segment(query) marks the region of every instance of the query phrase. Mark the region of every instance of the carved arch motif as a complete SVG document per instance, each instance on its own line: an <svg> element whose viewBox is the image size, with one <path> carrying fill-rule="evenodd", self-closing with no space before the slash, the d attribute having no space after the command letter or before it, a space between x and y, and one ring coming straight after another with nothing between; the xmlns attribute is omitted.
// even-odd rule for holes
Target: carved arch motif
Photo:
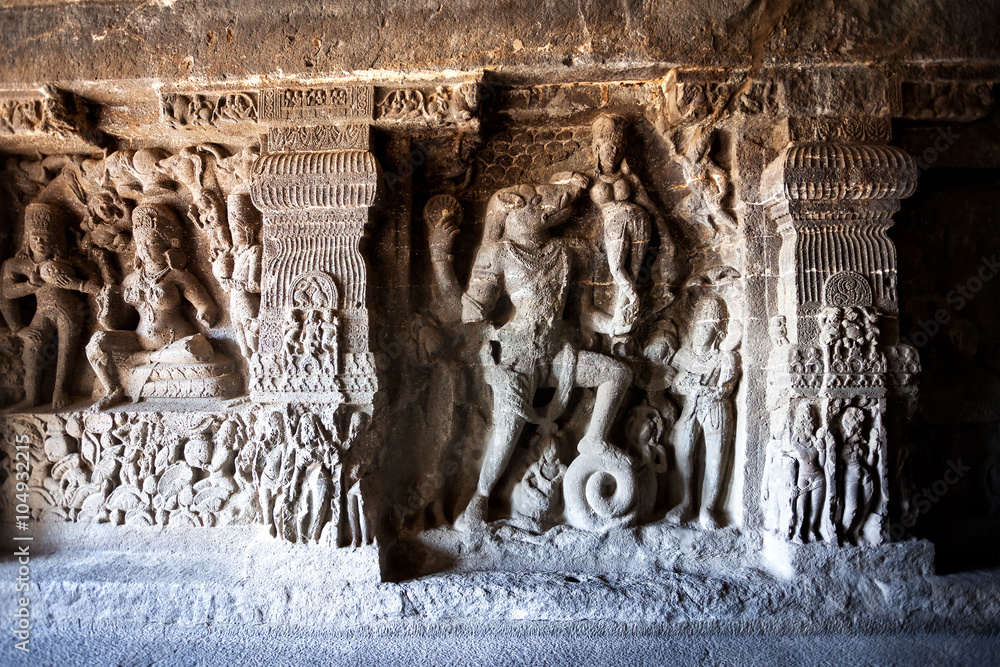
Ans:
<svg viewBox="0 0 1000 667"><path fill-rule="evenodd" d="M315 308L337 310L339 302L339 294L336 284L331 276L323 272L314 271L306 273L298 277L291 287L289 293L289 302L292 308Z"/></svg>

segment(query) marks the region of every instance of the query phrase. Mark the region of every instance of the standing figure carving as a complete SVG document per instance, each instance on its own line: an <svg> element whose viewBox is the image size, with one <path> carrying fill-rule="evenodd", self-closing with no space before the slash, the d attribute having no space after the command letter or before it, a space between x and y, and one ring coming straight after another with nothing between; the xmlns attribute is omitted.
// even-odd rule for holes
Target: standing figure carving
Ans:
<svg viewBox="0 0 1000 667"><path fill-rule="evenodd" d="M146 203L136 207L133 213L133 233L136 250L136 268L122 282L123 301L138 312L139 322L135 331L112 330L95 332L87 347L88 358L106 394L94 404L94 410L104 409L130 397L137 401L143 394L143 388L157 364L204 364L213 358L214 350L207 337L198 331L181 310L185 300L195 307L197 321L206 328L215 322L218 312L217 306L201 282L184 268L186 259L180 248L180 228L176 216L163 205ZM112 305L106 300L101 309L101 324L113 329Z"/></svg>
<svg viewBox="0 0 1000 667"><path fill-rule="evenodd" d="M262 519L272 537L278 537L279 531L276 509L276 505L282 490L282 472L285 444L288 440L286 422L281 412L273 411L268 414L259 416L255 425L253 437L246 449L241 453L242 467L250 470L252 480L257 489L259 506Z"/></svg>
<svg viewBox="0 0 1000 667"><path fill-rule="evenodd" d="M591 200L600 207L603 226L603 241L611 275L616 287L616 299L612 335L623 335L630 332L639 314L639 297L637 287L651 234L651 221L655 221L660 240L656 266L658 275L653 276L659 284L660 294L656 296L661 307L669 304L673 298L669 283L675 276L674 254L675 247L664 221L648 196L640 180L632 171L625 157L625 121L618 116L602 115L592 125L593 139L592 148L596 163L594 182L590 190Z"/></svg>
<svg viewBox="0 0 1000 667"><path fill-rule="evenodd" d="M843 472L843 497L841 528L841 535L847 542L856 543L863 529L870 511L875 492L875 485L878 478L877 465L877 440L881 427L881 412L874 410L875 419L870 438L866 438L864 433L865 413L860 407L849 407L844 410L840 420L842 441L840 455Z"/></svg>
<svg viewBox="0 0 1000 667"><path fill-rule="evenodd" d="M326 519L330 493L329 473L324 464L325 452L331 445L316 414L305 414L300 420L295 434L285 443L280 472L281 491L276 504L274 520L276 533L287 541L298 542L314 542L318 540Z"/></svg>
<svg viewBox="0 0 1000 667"><path fill-rule="evenodd" d="M821 526L826 494L825 465L828 451L832 451L833 436L825 426L817 426L812 407L808 401L802 401L796 407L789 437L777 440L780 444L774 460L769 462L766 499L776 522L773 528L782 537L801 544L804 540L817 541L822 539Z"/></svg>
<svg viewBox="0 0 1000 667"><path fill-rule="evenodd" d="M699 443L704 452L703 464L704 478L700 485L699 520L704 529L715 529L718 525L716 517L717 503L723 492L731 456L735 423L732 398L739 376L739 355L726 337L726 316L724 303L715 296L701 297L696 306L690 341L675 354L674 363L679 369L671 387L684 405L675 428L675 442L678 467L684 483L684 494L681 504L669 512L666 518L669 522L678 523L690 520L696 510L694 492L699 485L695 475L698 465Z"/></svg>
<svg viewBox="0 0 1000 667"><path fill-rule="evenodd" d="M611 328L611 317L593 305L589 284L589 259L586 244L566 238L552 238L551 230L569 220L575 202L588 184L587 178L579 174L555 174L549 184L524 184L496 191L487 205L485 237L478 251L467 290L462 293L454 273L450 251L456 228L446 222L432 228L429 238L437 290L452 311L468 324L488 321L502 292L507 294L513 305L514 315L494 333L481 352L487 383L493 388L493 426L475 495L456 523L457 528L467 530L482 526L486 519L489 496L505 470L525 423L551 423L563 412L573 386L598 389L592 415L578 451L595 457L612 452L627 458L607 443L608 433L632 376L628 367L604 355L576 348L570 338L570 324L564 318L572 280L583 287L578 300L582 329L608 333ZM532 405L537 388L555 387L555 396L543 412Z"/></svg>
<svg viewBox="0 0 1000 667"><path fill-rule="evenodd" d="M258 348L262 247L256 240L257 235L256 224L258 215L248 195L230 195L228 209L232 247L219 255L213 264L213 272L221 285L230 295L229 314L237 343L243 356L249 360Z"/></svg>
<svg viewBox="0 0 1000 667"><path fill-rule="evenodd" d="M22 355L25 374L24 385L25 397L15 408L29 408L41 403L42 350L54 332L57 337L58 352L55 384L52 400L53 408L58 409L70 404L68 384L72 362L78 344L83 316L81 298L75 293L96 294L100 291L100 283L80 261L67 255L64 232L50 206L37 203L28 206L25 211L23 251L3 264L1 293L4 299L17 299L35 295L36 309L30 325L16 332L22 342Z"/></svg>
<svg viewBox="0 0 1000 667"><path fill-rule="evenodd" d="M131 207L111 186L103 185L94 192L87 194L87 212L80 225L82 233L80 246L96 264L106 285L117 284L121 278L121 274L116 265L115 256L127 251L131 241Z"/></svg>

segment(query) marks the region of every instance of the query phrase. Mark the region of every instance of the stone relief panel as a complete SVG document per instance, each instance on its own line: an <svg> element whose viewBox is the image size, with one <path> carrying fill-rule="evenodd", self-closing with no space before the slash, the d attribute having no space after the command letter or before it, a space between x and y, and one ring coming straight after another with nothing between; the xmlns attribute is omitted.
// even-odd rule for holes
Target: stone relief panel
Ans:
<svg viewBox="0 0 1000 667"><path fill-rule="evenodd" d="M438 86L431 90L411 89L407 88L382 90L384 96L375 104L376 120L404 122L423 122L436 125L466 123L474 120L480 106L480 87L478 81L449 86Z"/></svg>
<svg viewBox="0 0 1000 667"><path fill-rule="evenodd" d="M72 362L78 357L81 334L87 337L87 357L96 376L95 391L102 395L94 408L100 410L129 398L134 401L149 397L229 397L239 392L242 383L229 356L215 349L209 332L219 322L218 285L208 290L213 271L225 277L234 251L223 187L238 179L239 163L246 155L229 156L221 146L201 145L169 154L158 149L113 152L104 159L61 157L7 162L7 175L21 195L15 207L22 249L3 264L2 288L5 320L22 341L22 358L34 372L26 374L23 408L42 403L37 377L45 364L38 351L54 342L60 358L52 404L57 410L71 403ZM204 241L203 248L191 243L195 238Z"/></svg>
<svg viewBox="0 0 1000 667"><path fill-rule="evenodd" d="M36 519L171 526L262 525L273 537L291 542L358 546L430 529L546 540L571 529L599 533L648 525L735 539L759 514L766 532L787 542L877 546L886 541L893 482L906 455L893 451L884 426L898 402L912 399L920 360L898 336L895 249L887 233L900 200L914 191L917 170L910 156L890 146L890 119L872 114L790 114L781 80L677 71L541 120L512 113L480 79L436 85L329 84L156 90L159 116L170 145L9 159L2 175L12 238L2 239L0 365L10 410L1 427L37 443L31 486ZM774 143L753 203L737 169L746 126L767 121ZM763 237L773 263L774 295L764 313L748 309L750 236ZM749 422L766 424L762 479L748 476ZM765 375L766 397L747 396L748 377ZM767 212L766 231L748 225L752 205Z"/></svg>
<svg viewBox="0 0 1000 667"><path fill-rule="evenodd" d="M12 442L30 442L33 446L29 488L32 517L43 521L178 526L248 525L264 523L273 535L292 542L355 546L371 542L373 529L358 486L371 461L372 448L362 435L368 417L362 412L307 411L285 405L232 411L222 415L215 412L75 412L56 414L20 415L4 421L4 435ZM14 475L5 484L17 484Z"/></svg>
<svg viewBox="0 0 1000 667"><path fill-rule="evenodd" d="M258 97L256 93L243 92L212 94L197 93L187 94L172 92L160 94L161 113L164 121L176 129L203 126L219 126L238 123L257 123L259 119L258 110Z"/></svg>
<svg viewBox="0 0 1000 667"><path fill-rule="evenodd" d="M634 166L634 124L618 113L601 113L578 125L543 127L504 126L484 138L469 189L429 197L422 212L429 287L425 310L415 317L411 340L420 359L413 378L421 386L414 400L447 405L444 416L428 415L419 423L451 434L418 447L447 472L437 484L409 483L418 491L394 506L401 526L454 524L457 529L477 532L510 524L537 533L562 523L589 531L604 531L668 517L673 523L711 528L731 522L722 504L731 483L735 425L732 397L740 377L739 271L704 244L692 253L687 240L700 235L680 211L689 192L663 202L663 182L651 196L648 177ZM683 173L665 142L647 123L645 135L658 144L660 169L674 170L673 189L684 189ZM697 214L702 226L712 213L705 206ZM476 406L461 414L450 405L456 403ZM726 251L725 260L738 263L738 253Z"/></svg>
<svg viewBox="0 0 1000 667"><path fill-rule="evenodd" d="M366 428L370 416L349 407L316 412L290 404L278 418L238 397L248 389L248 370L259 364L264 254L261 211L251 203L254 165L260 161L259 149L202 144L170 152L155 148L111 152L104 158L61 156L8 161L4 175L16 243L0 274L8 365L21 372L11 390L13 416L3 422L34 442L57 447L38 460L36 509L59 520L204 526L222 523L265 523L281 539L338 545L370 543L374 536L364 505L361 480L372 460ZM364 301L363 285L343 281L353 302L343 301L330 274L313 270L288 286L289 319L299 327L286 335L286 350L297 356L295 368L305 374L372 373L371 364L341 354L365 344L366 323L350 321ZM226 418L225 405L240 406Z"/></svg>

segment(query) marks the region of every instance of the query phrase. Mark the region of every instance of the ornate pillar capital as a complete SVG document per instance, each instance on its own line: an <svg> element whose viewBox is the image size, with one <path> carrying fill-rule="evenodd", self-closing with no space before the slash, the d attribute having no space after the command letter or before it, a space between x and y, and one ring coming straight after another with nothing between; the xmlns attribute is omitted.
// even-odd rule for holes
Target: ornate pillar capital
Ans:
<svg viewBox="0 0 1000 667"><path fill-rule="evenodd" d="M370 151L370 127L354 116L332 124L321 114L310 120L324 124L269 128L266 151L253 165L250 190L254 203L264 214L260 349L251 362L250 396L257 400L335 403L371 405L377 385L373 356L370 351L366 264L359 247L378 188L379 165ZM266 116L283 122L300 98L264 97ZM350 88L347 97L367 100L370 115L371 93Z"/></svg>

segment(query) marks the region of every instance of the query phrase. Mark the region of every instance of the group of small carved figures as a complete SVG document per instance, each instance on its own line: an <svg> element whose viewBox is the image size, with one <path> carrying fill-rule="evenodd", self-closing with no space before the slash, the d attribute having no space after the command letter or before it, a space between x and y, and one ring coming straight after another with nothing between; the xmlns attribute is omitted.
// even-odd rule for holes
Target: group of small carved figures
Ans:
<svg viewBox="0 0 1000 667"><path fill-rule="evenodd" d="M674 459L683 486L682 498L664 520L714 529L726 521L721 506L728 490L735 431L734 395L741 371L739 324L729 320L730 305L719 289L698 284L679 293L675 245L670 230L625 157L626 122L606 114L594 122L591 173L556 173L546 182L502 187L488 199L483 233L465 290L459 285L451 249L460 230L463 206L451 195L434 196L424 210L432 271L432 315L443 329L474 332L483 378L492 390L492 422L475 493L454 523L461 531L484 528L491 498L527 426L534 425L539 457L527 470L510 499L515 520L539 530L560 520L562 504L569 524L593 531L652 519L658 479ZM73 516L144 523L231 523L255 515L285 540L317 541L327 525L348 525L351 543L370 540L358 487L361 471L343 472L339 456L361 429L362 412L352 412L344 437L309 410L249 410L186 438L153 437L169 428L154 418L102 411L127 399L233 396L233 365L205 335L221 314L209 291L190 269L182 243L182 210L205 235L213 274L230 297L228 315L237 345L248 360L256 353L262 252L248 195L223 195L220 181L237 179L252 155L225 157L218 147L205 146L168 156L151 148L65 164L24 209L24 246L2 266L3 316L22 342L25 395L17 410L41 404L43 352L55 335L58 352L52 407L68 407L71 370L90 299L99 325L85 349L103 394L93 405L94 429L72 420L47 433L45 450L51 477L42 483L54 502ZM828 427L816 427L814 409L803 401L765 480L786 538L800 540L818 536L823 529L822 511L838 495L840 534L857 533L871 500L875 446L863 434L864 413L856 406L842 410L838 467L828 463L839 451ZM283 352L296 362L335 372L338 321L333 311L307 306L287 311ZM589 419L569 466L560 461L556 442L566 436L563 417L577 388L587 390ZM574 216L586 192L599 221L598 242L557 232ZM626 448L611 444L614 423L628 398L642 396L625 421ZM67 216L78 217L80 255L67 250ZM37 303L30 324L22 326L17 301L33 294ZM609 312L598 306L594 293L602 277ZM512 305L510 318L497 323L500 297ZM542 389L552 390L551 401L538 405ZM135 311L130 325L120 302Z"/></svg>
<svg viewBox="0 0 1000 667"><path fill-rule="evenodd" d="M214 164L213 179L224 172L216 147L211 159L188 148L171 157L153 149L113 154L102 160L68 161L24 209L24 240L21 250L3 264L0 293L5 319L21 340L25 395L17 410L41 404L42 351L55 334L58 354L52 404L57 410L70 404L71 366L88 311L81 294L90 295L99 327L86 346L87 357L105 394L92 407L98 411L131 398L134 402L144 397L227 396L237 387L228 358L218 354L206 335L185 313L186 303L193 307L195 321L205 330L218 323L220 310L205 286L187 267L189 257L181 247L184 235L177 209L189 200L187 213L208 237L213 272L230 297L230 315L238 346L248 358L255 348L254 322L259 305L260 246L254 243L254 221L240 217L250 206L230 205L228 222L218 186L208 188L205 165ZM27 327L22 325L18 299L34 295L35 313ZM81 253L72 254L67 247L68 230L75 234ZM66 225L66 219L75 216L80 220L78 229Z"/></svg>
<svg viewBox="0 0 1000 667"><path fill-rule="evenodd" d="M129 412L59 415L16 415L7 425L16 436L44 444L30 463L31 512L40 519L141 525L204 526L264 523L273 535L288 541L360 545L371 541L371 529L364 514L360 491L360 469L344 452L357 445L367 416L355 411L346 420L286 406L234 412L221 419L210 413L174 413L169 415ZM9 476L3 488L15 486L15 476Z"/></svg>
<svg viewBox="0 0 1000 667"><path fill-rule="evenodd" d="M833 426L818 423L816 411L826 412L807 398L796 404L791 423L783 437L773 439L769 448L763 496L767 527L780 537L800 544L809 541L845 542L855 544L865 539L865 526L879 492L878 445L884 438L880 409L871 410L871 418L863 407L851 406L843 408ZM864 426L869 419L873 423L869 431Z"/></svg>

